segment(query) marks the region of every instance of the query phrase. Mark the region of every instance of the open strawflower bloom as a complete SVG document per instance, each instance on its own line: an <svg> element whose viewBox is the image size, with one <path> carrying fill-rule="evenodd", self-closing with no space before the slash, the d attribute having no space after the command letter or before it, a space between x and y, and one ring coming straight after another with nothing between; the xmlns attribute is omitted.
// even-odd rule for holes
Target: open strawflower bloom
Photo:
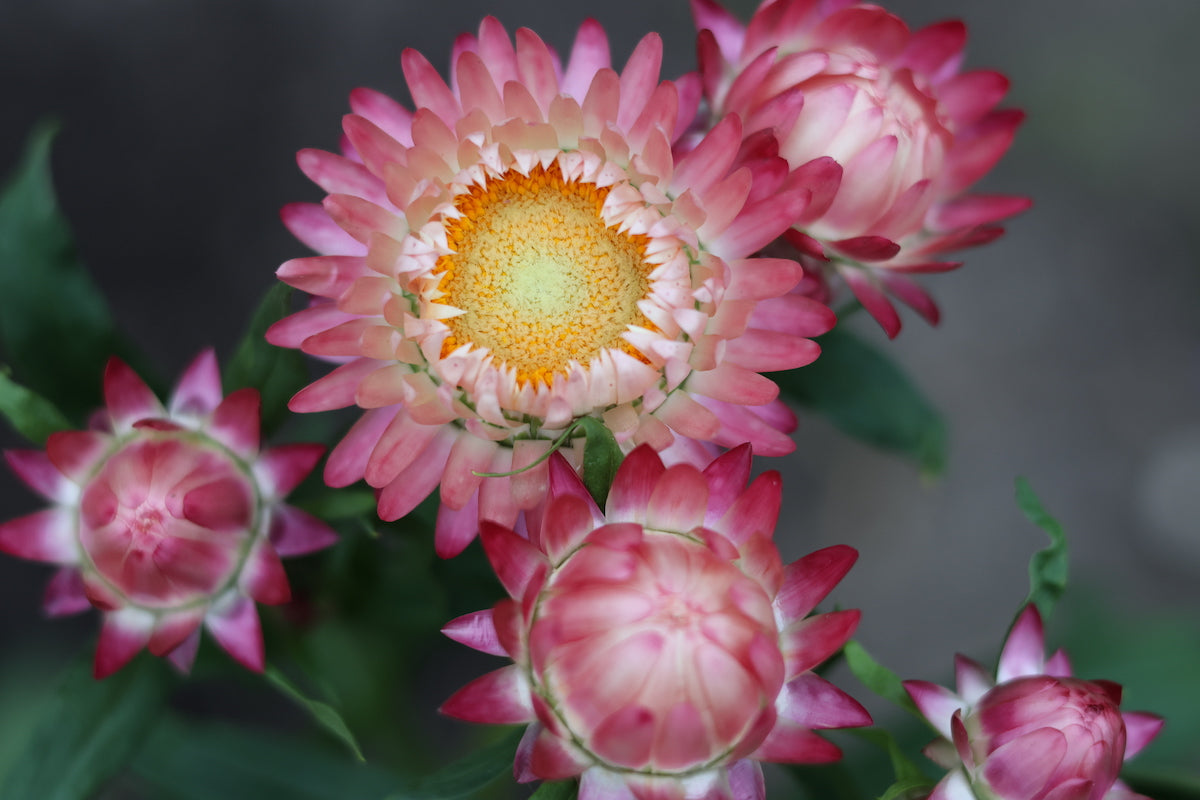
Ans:
<svg viewBox="0 0 1200 800"><path fill-rule="evenodd" d="M951 270L962 262L946 260L947 253L991 241L1004 232L996 223L1029 207L1027 197L967 193L1006 152L1024 115L1019 110L995 108L1008 88L1007 78L992 70L960 71L967 30L959 20L946 21L912 32L902 19L879 6L842 0L765 0L747 24L742 23L713 0L691 0L699 34L699 61L714 122L734 113L741 117L747 132L773 129L780 153L795 171L791 178L818 188L786 236L807 267L840 277L891 337L900 331L900 318L886 295L893 295L936 324L940 313L930 296L907 276Z"/></svg>
<svg viewBox="0 0 1200 800"><path fill-rule="evenodd" d="M834 314L817 301L789 293L803 274L794 261L754 256L802 213L813 193L805 187L781 188L782 158L739 163L743 126L729 115L682 155L676 146L695 118L700 91L694 76L660 82L661 42L653 33L642 39L620 73L611 68L605 32L593 21L581 26L565 68L535 33L522 29L513 41L495 19L456 43L448 84L417 51L405 51L402 61L416 112L367 89L352 94L344 155L303 150L300 167L329 194L322 206L297 204L284 209L284 219L295 235L322 255L286 262L279 278L315 296L312 305L279 323L267 334L273 343L345 362L295 397L292 410L316 411L356 404L366 412L329 458L325 480L339 487L363 478L379 491L379 514L390 521L408 513L440 483L439 554L455 555L474 537L480 518L509 525L545 496L547 451L581 416L601 420L627 451L643 442L680 460L705 461L717 446L749 442L762 454L789 453L794 417L777 399L778 387L758 373L803 367L820 351L808 338L831 329Z"/></svg>
<svg viewBox="0 0 1200 800"><path fill-rule="evenodd" d="M603 513L564 460L552 459L550 499L527 540L506 527L484 522L483 548L510 596L489 610L456 619L444 629L448 636L485 652L509 656L515 662L469 684L442 707L446 714L478 722L531 722L516 755L517 779L561 779L581 774L580 800L762 798L765 792L758 762L821 763L837 760L841 751L812 730L870 725L870 716L855 700L811 671L848 641L859 621L858 611L846 610L808 616L852 566L858 554L850 547L831 546L785 567L772 540L782 495L778 474L766 472L746 487L751 468L748 445L730 451L700 470L688 463L667 467L648 445L635 449L618 468Z"/></svg>
<svg viewBox="0 0 1200 800"><path fill-rule="evenodd" d="M1061 649L1046 659L1042 620L1036 606L1031 604L1019 615L1002 649L994 679L981 665L961 655L956 657L957 693L925 681L905 681L905 688L926 718L943 736L926 750L928 756L950 771L931 794L932 800L1147 800L1117 779L1123 762L1140 752L1162 729L1163 718L1146 712L1120 711L1122 687L1108 680L1087 681L1074 677L1066 654Z"/></svg>
<svg viewBox="0 0 1200 800"><path fill-rule="evenodd" d="M278 604L288 601L291 592L279 557L308 553L331 545L337 536L326 524L281 501L311 471L326 449L321 444L294 444L260 451L258 392L247 388L223 398L215 354L206 350L186 370L165 407L125 362L110 360L104 378L105 409L94 417L91 429L52 433L44 451L15 450L4 453L9 465L24 482L55 505L0 525L0 551L61 566L46 590L45 611L54 616L79 612L93 605L105 614L95 658L94 673L99 679L122 667L143 647L186 670L194 659L202 625L239 662L256 671L264 668L264 650L255 603Z"/></svg>
<svg viewBox="0 0 1200 800"><path fill-rule="evenodd" d="M1122 681L1076 679L1062 652L1045 658L1041 620L1067 588L1066 534L1019 478L1016 504L1051 542L1030 561L1028 599L993 673L959 656L957 691L901 678L881 660L950 658L927 634L984 628L989 583L1004 578L1017 541L968 531L970 554L914 519L954 525L949 513L892 514L949 499L919 484L939 478L951 454L944 417L882 346L900 329L896 298L934 322L939 312L911 274L952 270L951 252L989 242L1028 201L977 188L1013 141L1022 113L1002 107L1009 82L997 71L964 69L965 27L958 21L911 27L888 9L851 0L766 0L744 22L712 0L673 1L685 44L634 25L640 17L604 6L605 20L549 21L570 6L537 7L542 34L415 3L338 4L327 32L303 27L315 9L249 0L188 17L198 30L237 5L237 32L251 37L256 80L214 84L236 57L203 63L218 97L243 91L258 115L206 113L204 132L238 116L234 159L211 138L171 137L172 168L204 170L243 193L181 218L192 241L137 286L136 302L108 305L77 253L102 263L106 249L72 239L51 182L52 123L39 126L0 198L0 417L27 445L5 446L6 479L28 507L0 515L0 552L47 566L0 558L6 613L0 628L0 800L1090 800L1200 800L1186 709L1159 737L1160 717L1120 707L1164 708L1195 684L1194 625L1134 632L1085 593L1094 621L1068 609L1068 642L1080 671ZM141 164L110 156L120 172L121 254L156 253L157 224L135 208L146 194L191 204L197 185L151 176L152 192L128 191ZM298 195L271 176L324 128L330 149L301 149L296 159L317 200L284 206L282 227L239 232L235 259L186 260ZM1020 308L1025 345L1052 349L1049 309L1070 308L1047 280L1039 308ZM167 394L153 369L192 336L210 343ZM313 47L348 30L354 47L399 56L399 70L362 76L360 54ZM915 466L885 487L867 449L839 454L842 434ZM28 623L43 582L43 606L49 616L99 609L101 630ZM407 100L356 88L339 132L326 123L349 87L391 76ZM960 388L981 374L952 364L953 345L924 368ZM130 308L165 315L153 346L139 347ZM216 307L165 289L168 274L220 292ZM247 323L233 326L230 311L270 284ZM58 668L68 648L47 638L86 636L76 660ZM266 118L288 141L255 153ZM956 459L991 452L974 436L958 438ZM249 245L259 234L287 239L266 258ZM228 264L258 283L229 288L219 272ZM111 115L157 133L163 117ZM916 714L893 726L882 700ZM288 86L262 79L267 55ZM803 415L829 423L793 436ZM1102 595L1125 601L1123 583L1108 581ZM201 97L163 78L173 98ZM1127 411L1114 391L1095 405ZM35 512L21 483L49 502ZM30 19L57 4L27 4Z"/></svg>

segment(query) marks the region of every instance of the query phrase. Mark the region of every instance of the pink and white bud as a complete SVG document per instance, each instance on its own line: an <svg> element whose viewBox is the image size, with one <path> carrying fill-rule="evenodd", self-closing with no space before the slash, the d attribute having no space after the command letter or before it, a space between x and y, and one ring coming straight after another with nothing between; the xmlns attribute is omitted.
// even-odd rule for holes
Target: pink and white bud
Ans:
<svg viewBox="0 0 1200 800"><path fill-rule="evenodd" d="M955 19L912 32L901 19L877 6L845 0L766 0L745 26L712 0L692 0L699 33L698 52L705 89L715 120L737 113L747 134L769 129L794 172L787 183L813 191L813 200L796 219L786 239L800 250L806 268L840 277L891 336L899 331L900 321L886 294L892 294L935 323L939 312L929 296L907 274L945 271L960 266L941 254L993 240L1003 232L995 223L1028 207L1027 198L995 195L966 195L969 188L990 170L1008 148L1024 115L1016 110L995 108L1007 90L1008 79L994 71L960 72L967 28Z"/></svg>
<svg viewBox="0 0 1200 800"><path fill-rule="evenodd" d="M857 555L850 547L831 547L784 566L771 539L780 504L779 475L767 472L748 487L750 447L742 446L712 461L703 471L687 463L665 468L661 457L645 446L634 450L619 469L603 514L565 461L556 456L550 466L550 498L526 539L502 526L484 523L481 535L486 552L511 599L449 623L446 635L485 652L512 657L514 664L479 678L446 701L444 713L474 722L531 723L517 755L515 773L521 781L581 777L580 800L701 800L762 798L760 762L817 763L838 760L841 751L812 730L871 724L869 715L857 702L810 670L842 647L859 622L857 610L807 616L847 572Z"/></svg>
<svg viewBox="0 0 1200 800"><path fill-rule="evenodd" d="M95 676L104 677L126 664L143 646L186 670L194 657L202 624L236 660L259 671L264 661L262 638L254 601L278 605L291 599L280 557L310 552L331 544L337 536L323 522L280 502L313 468L325 450L321 445L293 444L259 453L259 393L248 388L223 397L215 355L206 350L187 369L166 408L130 367L113 358L104 376L105 409L96 415L91 430L59 432L48 438L45 451L10 451L5 454L12 469L31 487L55 504L50 508L0 525L0 550L18 556L62 565L46 591L46 611L53 616L81 611L92 605L105 613L95 661Z"/></svg>
<svg viewBox="0 0 1200 800"><path fill-rule="evenodd" d="M1066 656L1061 650L1048 660L1044 658L1042 623L1035 606L1028 606L1015 624L1002 652L995 682L978 664L961 656L957 659L958 693L925 681L907 681L904 685L920 710L943 736L925 751L936 762L952 771L935 788L931 800L1124 800L1140 798L1117 778L1124 761L1142 749L1161 730L1162 719L1149 713L1120 711L1121 686L1105 680L1087 681L1073 677Z"/></svg>

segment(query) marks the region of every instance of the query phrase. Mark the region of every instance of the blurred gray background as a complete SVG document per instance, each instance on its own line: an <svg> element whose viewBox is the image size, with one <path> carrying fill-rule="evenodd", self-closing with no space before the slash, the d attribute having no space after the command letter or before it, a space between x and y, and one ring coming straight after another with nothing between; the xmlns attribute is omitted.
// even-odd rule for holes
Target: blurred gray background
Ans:
<svg viewBox="0 0 1200 800"><path fill-rule="evenodd" d="M1030 115L1013 148L984 186L989 190L1032 195L1036 204L994 245L965 253L966 267L925 281L943 308L943 324L933 330L910 313L901 336L891 344L868 325L859 328L900 360L948 419L952 440L948 474L929 484L909 464L849 441L817 419L803 422L795 455L766 465L784 469L789 506L781 530L787 558L839 541L859 547L862 560L836 595L840 603L864 609L860 640L904 676L943 676L955 650L989 659L1026 589L1026 563L1045 537L1023 519L1012 501L1014 476L1023 474L1070 533L1076 604L1102 603L1135 618L1196 617L1200 592L1200 276L1197 269L1200 106L1195 86L1200 74L1200 3L1190 0L893 0L887 5L916 27L954 15L970 27L967 66L999 68L1013 78L1009 101ZM349 90L364 84L406 99L399 63L401 49L414 46L443 68L454 37L493 12L512 30L525 24L565 52L581 19L593 15L606 26L619 64L644 32L658 30L665 38L668 78L692 68L693 30L685 0L536 3L525 0L430 2L247 0L224 2L128 0L0 0L0 79L5 87L0 173L12 169L30 126L48 114L64 122L55 155L57 185L83 254L125 330L169 377L208 344L226 359L279 262L306 253L277 220L280 205L322 196L296 169L293 152L302 147L336 148ZM40 619L40 588L49 571L5 557L0 560L0 665L34 642L52 643L94 631L94 618L74 625ZM0 514L8 519L39 504L10 474L0 475Z"/></svg>

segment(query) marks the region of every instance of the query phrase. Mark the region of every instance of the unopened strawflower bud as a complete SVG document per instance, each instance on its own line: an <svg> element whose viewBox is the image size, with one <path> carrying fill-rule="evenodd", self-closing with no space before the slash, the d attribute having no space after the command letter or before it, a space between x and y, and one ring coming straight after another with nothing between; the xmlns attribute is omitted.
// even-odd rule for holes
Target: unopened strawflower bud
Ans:
<svg viewBox="0 0 1200 800"><path fill-rule="evenodd" d="M648 446L635 449L619 468L603 514L565 461L556 456L551 466L551 498L527 539L504 527L485 522L481 535L486 552L511 597L490 610L458 618L444 630L453 639L516 662L470 683L443 706L443 712L470 721L531 724L516 757L516 773L519 780L581 778L580 800L702 800L762 798L761 761L812 763L838 760L841 751L812 730L867 725L871 719L859 704L811 670L843 646L858 624L857 610L807 616L849 569L857 555L850 547L831 547L784 566L771 538L781 502L778 474L766 473L746 488L751 463L748 445L716 458L703 472L686 463L668 468Z"/></svg>
<svg viewBox="0 0 1200 800"><path fill-rule="evenodd" d="M1162 719L1144 712L1120 712L1121 686L1108 681L1087 681L1072 677L1069 664L1062 650L1048 660L1044 660L1042 622L1035 606L1028 606L1017 621L1002 652L995 684L979 665L959 655L957 663L958 694L925 681L909 681L904 684L919 709L945 737L927 748L927 755L951 771L938 785L930 800L1126 800L1139 797L1117 778L1123 762L1140 750L1160 731Z"/></svg>
<svg viewBox="0 0 1200 800"><path fill-rule="evenodd" d="M790 179L814 189L812 202L795 218L787 239L800 249L802 262L811 270L838 275L892 337L900 330L900 319L886 295L897 297L934 323L939 313L931 298L908 275L953 270L960 262L947 260L947 253L991 241L1004 231L996 223L1029 207L1026 197L968 193L1009 148L1023 115L1019 110L996 108L1009 87L1004 75L990 70L960 71L967 34L964 24L952 19L913 32L900 18L876 5L845 0L765 0L745 26L713 0L693 0L700 66L714 122L729 114L739 114L749 138L765 154L779 153L794 171Z"/></svg>
<svg viewBox="0 0 1200 800"><path fill-rule="evenodd" d="M292 444L260 452L260 399L256 390L243 389L223 398L215 355L206 350L185 371L166 408L127 364L113 358L104 375L105 409L94 417L92 430L58 432L49 437L45 451L6 451L9 466L32 488L55 504L49 508L0 525L0 549L13 555L63 566L47 587L45 606L51 616L79 612L91 605L105 613L95 660L95 676L104 677L123 666L143 647L186 670L194 658L202 624L239 663L260 671L265 657L255 602L286 603L291 593L279 557L309 553L333 543L336 534L322 522L280 501L312 470L325 449L319 444Z"/></svg>

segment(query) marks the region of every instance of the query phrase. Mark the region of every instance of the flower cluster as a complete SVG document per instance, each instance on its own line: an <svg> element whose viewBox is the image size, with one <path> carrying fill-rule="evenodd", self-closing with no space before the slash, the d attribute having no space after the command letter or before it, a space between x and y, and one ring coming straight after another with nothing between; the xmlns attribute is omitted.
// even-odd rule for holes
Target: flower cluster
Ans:
<svg viewBox="0 0 1200 800"><path fill-rule="evenodd" d="M352 93L341 153L302 150L298 165L328 196L284 208L285 226L317 254L284 262L277 277L309 297L267 330L267 341L323 359L331 370L290 398L292 411L363 410L325 461L324 482L339 490L363 479L381 519L400 520L437 490L436 554L455 557L477 537L507 596L491 608L454 619L443 630L452 640L512 661L453 694L441 711L468 721L528 725L513 764L518 781L578 779L580 800L763 800L762 762L817 764L840 760L841 750L815 731L873 724L864 707L814 671L843 648L859 625L858 610L815 611L857 560L852 547L830 546L785 565L773 538L783 495L777 472L752 477L751 455L786 455L796 423L772 374L807 367L837 320L829 305L843 284L893 337L901 326L889 294L936 323L933 299L907 276L957 268L946 253L994 240L1027 199L970 192L1009 147L1022 114L998 108L1008 84L996 71L960 71L966 32L957 20L914 31L885 9L851 0L766 0L745 25L711 0L693 0L699 71L664 81L660 37L647 34L620 70L613 69L604 29L585 21L565 61L529 29L510 34L492 17L455 42L448 81L413 49L401 56L413 110L367 88ZM106 405L87 430L52 433L44 451L7 452L10 467L53 507L0 525L0 551L61 566L45 596L51 615L97 607L105 614L93 672L106 677L144 648L188 670L203 626L242 665L262 671L265 651L255 603L286 603L291 591L280 558L325 548L336 536L325 522L283 502L324 456L320 443L260 448L260 395L249 388L224 396L212 351L192 362L165 406L127 364L112 359L103 378ZM1122 764L1158 734L1159 717L1121 710L1119 685L1073 678L1063 654L1044 659L1041 620L1032 606L1016 622L993 678L960 656L957 694L922 680L905 683L914 703L944 737L926 752L949 771L929 800L1127 800L1138 797L1117 778ZM332 731L345 733L332 708L308 703Z"/></svg>
<svg viewBox="0 0 1200 800"><path fill-rule="evenodd" d="M42 450L6 451L8 464L24 482L55 505L0 525L0 551L61 566L46 590L45 611L54 616L79 612L93 606L105 613L95 660L95 675L102 678L124 665L143 647L186 670L194 660L202 624L234 658L251 669L262 670L265 655L255 603L277 604L289 601L290 591L279 557L309 553L331 545L337 536L325 523L281 501L311 471L325 450L320 444L285 445L260 452L258 391L244 388L223 398L215 355L206 350L188 367L165 407L128 365L113 358L104 374L105 409L94 416L91 429L53 433Z"/></svg>

